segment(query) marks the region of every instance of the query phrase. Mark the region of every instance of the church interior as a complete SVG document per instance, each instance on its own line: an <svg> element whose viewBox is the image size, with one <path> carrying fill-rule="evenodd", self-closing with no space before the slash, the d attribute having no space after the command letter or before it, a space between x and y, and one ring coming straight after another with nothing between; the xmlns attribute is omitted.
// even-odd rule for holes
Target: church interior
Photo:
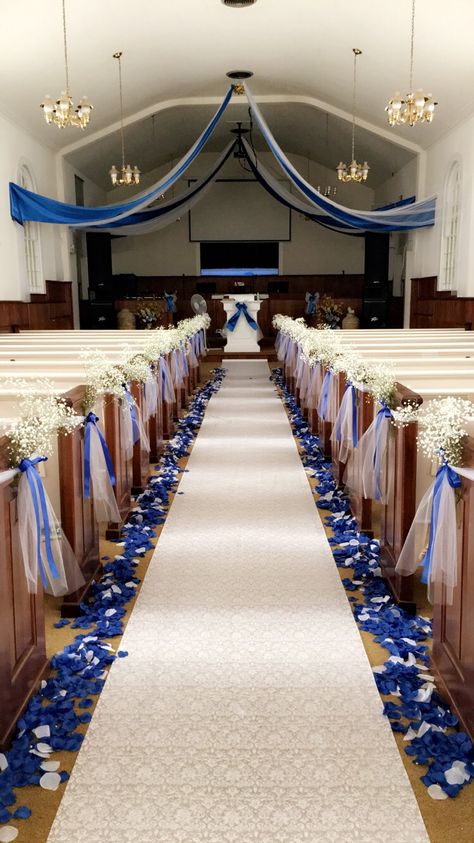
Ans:
<svg viewBox="0 0 474 843"><path fill-rule="evenodd" d="M0 843L416 843L473 843L474 831L474 252L472 248L474 103L468 94L474 75L472 2L335 0L136 0L22 0L2 7L0 121L0 588Z"/></svg>

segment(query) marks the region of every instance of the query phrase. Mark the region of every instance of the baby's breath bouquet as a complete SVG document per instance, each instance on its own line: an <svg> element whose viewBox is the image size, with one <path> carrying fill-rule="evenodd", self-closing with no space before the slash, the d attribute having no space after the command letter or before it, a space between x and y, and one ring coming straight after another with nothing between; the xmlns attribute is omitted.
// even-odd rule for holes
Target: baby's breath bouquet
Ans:
<svg viewBox="0 0 474 843"><path fill-rule="evenodd" d="M118 364L118 368L121 373L123 382L128 384L132 381L136 381L144 383L152 380L153 375L148 361L145 355L141 354L135 354L131 356L125 349L123 356L123 360Z"/></svg>
<svg viewBox="0 0 474 843"><path fill-rule="evenodd" d="M86 349L81 352L81 358L84 362L86 370L86 378L85 413L89 412L93 407L98 397L107 394L111 394L123 399L125 393L124 380L123 375L117 367L111 363L103 351L96 349Z"/></svg>
<svg viewBox="0 0 474 843"><path fill-rule="evenodd" d="M35 455L49 456L52 451L54 435L58 432L69 433L81 422L81 417L76 415L73 409L69 406L64 398L55 395L55 387L49 381L43 380L33 385L27 382L16 381L16 385L20 399L18 414L18 420L14 422L8 433L9 444L8 449L9 458L12 466L16 466L23 459L28 459Z"/></svg>
<svg viewBox="0 0 474 843"><path fill-rule="evenodd" d="M458 397L451 396L446 398L434 399L420 409L418 416L419 420L418 445L421 452L430 459L437 457L440 461L445 460L453 466L462 464L464 442L468 432L466 425L474 420L474 403Z"/></svg>

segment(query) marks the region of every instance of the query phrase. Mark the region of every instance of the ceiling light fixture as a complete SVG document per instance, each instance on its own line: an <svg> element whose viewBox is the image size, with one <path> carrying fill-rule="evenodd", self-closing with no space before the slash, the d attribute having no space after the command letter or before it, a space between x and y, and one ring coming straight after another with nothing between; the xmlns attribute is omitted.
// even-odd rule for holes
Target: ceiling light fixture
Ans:
<svg viewBox="0 0 474 843"><path fill-rule="evenodd" d="M255 4L258 0L221 0L224 5L228 7L235 8L241 8L250 6Z"/></svg>
<svg viewBox="0 0 474 843"><path fill-rule="evenodd" d="M356 116L357 64L357 59L363 52L357 48L353 48L354 59L353 80L353 111L352 134L352 159L350 164L348 165L341 161L336 168L338 179L343 182L357 182L355 183L366 182L370 168L366 160L362 165L357 162L355 156L355 138Z"/></svg>
<svg viewBox="0 0 474 843"><path fill-rule="evenodd" d="M125 164L124 124L123 117L123 104L122 75L121 62L122 52L113 53L113 57L118 61L119 75L120 108L121 120L121 129L120 127L121 137L122 165L119 172L114 163L109 172L113 186L129 185L139 185L141 172L136 164L133 168L129 164Z"/></svg>
<svg viewBox="0 0 474 843"><path fill-rule="evenodd" d="M431 123L434 117L435 107L439 104L433 100L432 94L425 95L422 89L413 90L414 48L415 26L415 0L412 0L411 41L410 65L409 92L403 100L398 90L389 101L385 109L390 126L402 125L406 124L412 126L422 122Z"/></svg>
<svg viewBox="0 0 474 843"><path fill-rule="evenodd" d="M89 124L91 113L93 107L85 95L81 98L76 109L70 93L66 21L65 0L62 0L63 37L65 66L66 88L55 102L50 95L46 96L41 104L46 122L49 125L53 124L60 128L64 128L70 126L74 126L83 129Z"/></svg>

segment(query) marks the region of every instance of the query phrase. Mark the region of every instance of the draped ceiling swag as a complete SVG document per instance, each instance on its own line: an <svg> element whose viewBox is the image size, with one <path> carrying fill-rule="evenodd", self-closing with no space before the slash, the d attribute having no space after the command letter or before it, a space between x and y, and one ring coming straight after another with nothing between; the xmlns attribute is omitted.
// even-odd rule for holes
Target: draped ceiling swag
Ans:
<svg viewBox="0 0 474 843"><path fill-rule="evenodd" d="M226 111L233 92L231 86L213 118L193 145L177 164L160 180L127 202L103 207L89 208L60 202L24 189L15 184L10 184L11 217L19 223L27 221L68 225L74 228L114 231L124 233L146 233L174 221L177 215L190 207L209 186L233 150L235 143L230 144L207 175L191 186L179 196L150 208L157 199L177 182L200 153ZM245 90L252 115L278 164L291 183L304 197L303 203L284 187L260 164L251 147L244 141L243 148L254 173L262 185L280 202L307 215L309 219L343 233L402 231L434 225L435 199L431 198L417 202L412 199L399 203L394 207L371 211L358 211L346 208L324 197L304 179L293 166L276 141L247 84Z"/></svg>

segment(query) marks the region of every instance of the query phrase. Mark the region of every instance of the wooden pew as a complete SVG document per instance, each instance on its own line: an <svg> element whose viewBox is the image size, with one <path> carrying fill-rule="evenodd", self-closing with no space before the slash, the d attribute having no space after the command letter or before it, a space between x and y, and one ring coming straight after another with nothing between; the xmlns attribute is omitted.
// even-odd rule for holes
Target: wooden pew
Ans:
<svg viewBox="0 0 474 843"><path fill-rule="evenodd" d="M458 565L457 578L458 582L451 605L447 602L445 588L435 589L434 603L433 648L432 661L444 695L459 718L462 726L474 740L474 527L474 482L462 477L462 498L457 505L458 515ZM474 468L474 438L470 436L465 446L464 465Z"/></svg>
<svg viewBox="0 0 474 843"><path fill-rule="evenodd" d="M0 750L6 748L14 734L16 723L36 690L47 669L48 661L46 656L43 599L41 582L37 594L29 594L20 553L16 511L17 480L0 483L0 528L2 539L0 554ZM4 437L0 441L0 471L9 468L6 453L7 441Z"/></svg>

